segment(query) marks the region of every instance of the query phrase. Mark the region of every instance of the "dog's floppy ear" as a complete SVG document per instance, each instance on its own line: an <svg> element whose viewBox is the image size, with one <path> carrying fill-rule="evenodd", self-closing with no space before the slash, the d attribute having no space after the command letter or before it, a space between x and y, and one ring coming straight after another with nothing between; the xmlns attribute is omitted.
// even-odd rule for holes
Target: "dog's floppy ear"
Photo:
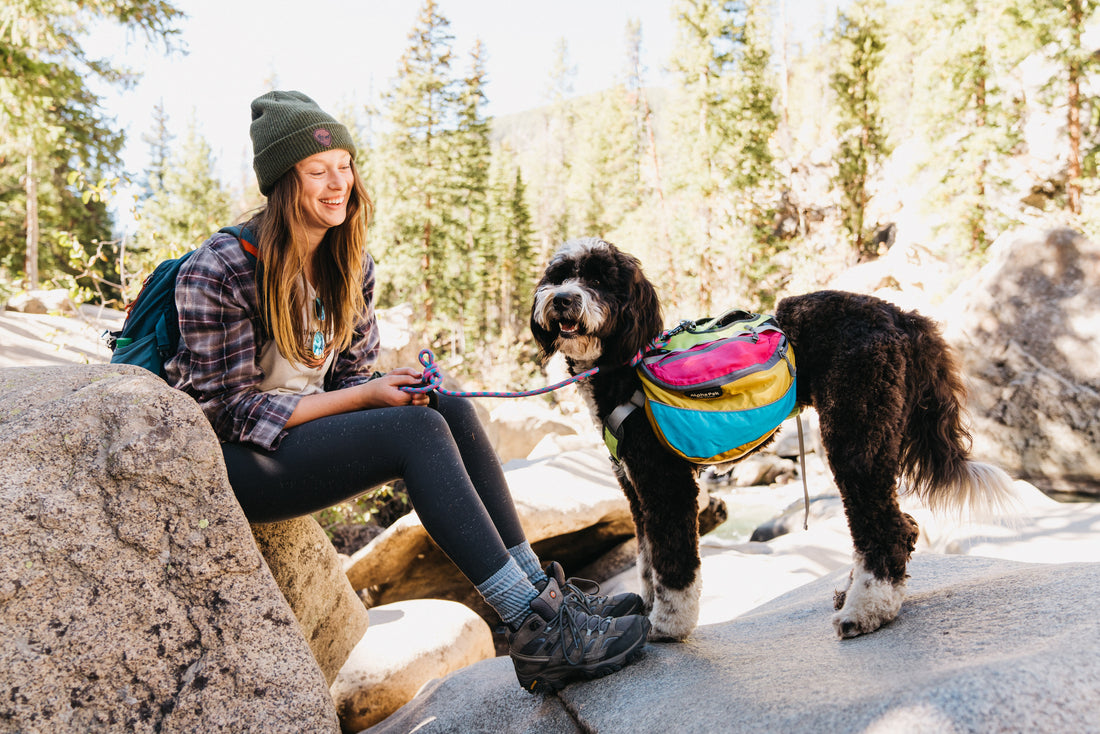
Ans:
<svg viewBox="0 0 1100 734"><path fill-rule="evenodd" d="M549 357L555 352L553 335L539 324L535 317L535 304L533 304L530 320L530 330L538 346L543 360Z"/></svg>
<svg viewBox="0 0 1100 734"><path fill-rule="evenodd" d="M611 345L607 339L604 343L605 356L610 356L620 364L629 363L639 351L645 348L649 342L660 334L663 328L663 319L660 303L655 289L650 281L645 276L640 263L634 256L622 254L631 261L632 279L629 285L630 292L628 300L623 304L623 312L620 316L621 332L615 340L616 353L612 356L605 353Z"/></svg>
<svg viewBox="0 0 1100 734"><path fill-rule="evenodd" d="M555 345L555 336L541 325L536 318L536 310L540 303L539 294L542 288L548 285L548 280L545 272L536 286L535 296L532 300L531 314L529 319L531 332L539 348L540 354L544 360L553 355L556 350Z"/></svg>

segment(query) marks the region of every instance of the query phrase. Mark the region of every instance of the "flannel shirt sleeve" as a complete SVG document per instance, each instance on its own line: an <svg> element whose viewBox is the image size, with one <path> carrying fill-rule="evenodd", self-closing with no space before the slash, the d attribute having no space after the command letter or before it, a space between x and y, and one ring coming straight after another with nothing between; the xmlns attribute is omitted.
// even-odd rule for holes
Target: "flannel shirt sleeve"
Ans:
<svg viewBox="0 0 1100 734"><path fill-rule="evenodd" d="M362 282L362 291L366 309L355 328L351 344L337 356L326 385L327 390L341 389L369 381L380 350L380 338L374 306L375 266L373 259L369 254L365 255Z"/></svg>
<svg viewBox="0 0 1100 734"><path fill-rule="evenodd" d="M257 354L263 342L258 305L254 263L246 257L235 238L226 235L210 241L181 268L176 284L176 302L180 317L181 348L169 366L168 375L176 385L194 396L222 441L251 443L269 450L274 449L286 434L285 425L302 396L264 393L257 388L264 376L257 366Z"/></svg>

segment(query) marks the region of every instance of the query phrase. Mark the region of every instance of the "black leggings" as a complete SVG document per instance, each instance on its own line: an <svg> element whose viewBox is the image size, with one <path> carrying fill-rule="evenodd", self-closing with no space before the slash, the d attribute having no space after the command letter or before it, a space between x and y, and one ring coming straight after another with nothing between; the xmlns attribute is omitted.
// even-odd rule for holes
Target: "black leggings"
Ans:
<svg viewBox="0 0 1100 734"><path fill-rule="evenodd" d="M291 428L275 452L240 443L222 443L229 481L250 522L271 522L302 516L348 500L372 488L400 478L404 480L412 504L428 534L475 586L488 579L509 560L508 550L526 540L499 462L469 400L439 395L437 407L395 407L372 409L322 418Z"/></svg>

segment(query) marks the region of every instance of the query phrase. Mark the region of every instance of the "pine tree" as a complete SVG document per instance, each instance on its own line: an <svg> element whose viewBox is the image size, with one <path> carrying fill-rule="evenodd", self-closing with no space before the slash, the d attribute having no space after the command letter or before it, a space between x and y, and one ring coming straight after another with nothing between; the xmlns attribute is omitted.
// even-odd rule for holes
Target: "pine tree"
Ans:
<svg viewBox="0 0 1100 734"><path fill-rule="evenodd" d="M161 178L161 186L151 189L149 197L141 204L134 241L137 256L143 259L143 269L149 268L166 257L174 257L197 246L220 228L230 224L231 196L218 177L214 158L208 142L199 134L196 121L191 120L181 146L168 159Z"/></svg>
<svg viewBox="0 0 1100 734"><path fill-rule="evenodd" d="M142 141L147 144L149 151L149 163L144 173L145 177L144 187L147 192L152 192L163 187L164 177L169 165L171 146L174 137L168 130L168 116L164 107L163 98L153 108L153 126L150 131L142 135Z"/></svg>
<svg viewBox="0 0 1100 734"><path fill-rule="evenodd" d="M490 120L484 115L486 77L484 48L479 40L471 53L469 73L461 82L457 100L457 128L453 136L455 183L457 190L458 221L461 239L457 241L457 256L453 258L447 287L452 309L457 315L464 332L471 329L480 343L485 338L480 327L481 307L488 295L484 292L485 262L490 242L488 214L489 204L489 180L491 159Z"/></svg>
<svg viewBox="0 0 1100 734"><path fill-rule="evenodd" d="M448 258L454 253L455 231L451 159L447 134L455 125L455 91L450 72L453 36L449 32L450 23L440 12L436 0L425 0L415 25L409 35L409 45L401 59L394 85L384 97L388 130L375 154L380 155L376 185L378 255L384 266L391 296L412 301L414 311L427 325L449 314L436 312L441 304L436 290L444 284L448 271Z"/></svg>
<svg viewBox="0 0 1100 734"><path fill-rule="evenodd" d="M843 224L850 236L855 253L861 257L876 255L866 237L866 215L870 198L869 182L877 167L890 151L880 107L878 87L878 75L885 46L881 19L884 8L882 0L857 0L845 11L839 14L835 35L838 52L837 66L831 77L831 87L837 96L840 118L838 130L839 148L837 155L838 170L833 182L841 192Z"/></svg>
<svg viewBox="0 0 1100 734"><path fill-rule="evenodd" d="M517 168L511 185L505 192L502 213L503 226L501 240L503 251L501 278L501 298L503 334L507 342L513 342L525 328L530 306L529 300L535 286L535 251L530 217L526 204L526 190L521 171Z"/></svg>
<svg viewBox="0 0 1100 734"><path fill-rule="evenodd" d="M576 70L570 62L567 42L561 38L555 46L555 55L550 73L548 93L549 104L545 111L542 144L546 147L540 154L533 179L540 182L538 188L531 192L535 207L535 225L540 237L539 251L542 259L547 259L552 252L569 237L577 234L570 216L576 202L570 200L570 181L574 164L576 112L573 96L573 87Z"/></svg>
<svg viewBox="0 0 1100 734"><path fill-rule="evenodd" d="M1047 90L1057 90L1057 96L1066 108L1066 144L1067 160L1066 183L1066 207L1072 214L1081 215L1082 184L1084 172L1084 135L1091 117L1100 117L1097 97L1085 94L1083 84L1100 65L1100 57L1094 51L1094 47L1084 45L1083 32L1095 21L1100 2L1093 0L1017 0L1012 9L1018 24L1032 35L1050 56L1060 70L1057 76L1048 81Z"/></svg>
<svg viewBox="0 0 1100 734"><path fill-rule="evenodd" d="M69 272L72 248L95 251L99 244L89 241L109 237L109 223L103 198L121 164L119 156L123 139L101 107L101 98L92 92L88 79L95 78L108 83L124 83L136 77L132 72L88 59L79 42L89 23L103 19L144 34L147 40L169 39L175 32L170 25L181 13L163 0L149 0L68 2L61 0L8 4L0 15L0 57L5 71L0 80L0 159L22 162L23 216L12 218L12 208L0 213L0 261L16 272L21 271L32 286L38 281L40 265L50 274ZM79 202L84 214L75 214L80 224L67 216ZM22 257L16 255L15 240L24 238ZM82 230L91 226L94 232L88 240ZM49 250L40 252L40 242L46 242ZM0 175L13 171L5 166ZM75 187L85 181L83 190Z"/></svg>
<svg viewBox="0 0 1100 734"><path fill-rule="evenodd" d="M685 260L675 265L691 278L683 287L692 293L673 294L673 300L682 297L702 313L710 313L715 303L715 285L721 278L719 263L728 243L726 236L732 223L722 201L723 173L729 169L730 141L726 135L730 127L723 124L732 85L731 74L735 63L733 37L736 32L733 15L743 6L738 2L713 2L709 0L677 0L673 7L677 23L677 38L670 69L680 77L672 130L676 152L672 158L678 165L673 174L673 189L676 196L673 249L685 252Z"/></svg>
<svg viewBox="0 0 1100 734"><path fill-rule="evenodd" d="M929 151L942 151L933 164L942 174L935 204L948 228L955 228L972 253L981 253L992 240L992 233L1004 225L992 204L1008 183L995 173L1020 140L1021 120L1012 99L1000 84L1017 59L1008 51L1012 41L1006 37L1005 4L999 0L955 0L936 4L925 17L937 40L923 48L917 67L925 72L920 88L924 99L917 106L925 111Z"/></svg>
<svg viewBox="0 0 1100 734"><path fill-rule="evenodd" d="M625 216L639 205L638 150L630 95L624 86L618 85L597 96L582 108L584 113L578 119L576 140L573 149L569 200L577 206L569 219L576 224L575 235L607 238L622 222Z"/></svg>
<svg viewBox="0 0 1100 734"><path fill-rule="evenodd" d="M674 7L679 26L672 68L680 77L681 87L673 129L679 166L675 174L678 219L675 237L681 238L694 260L680 265L693 279L698 301L692 307L709 314L733 286L735 270L747 279L763 273L774 248L770 231L772 189L777 176L770 142L779 122L773 103L777 93L771 67L765 5L740 1L678 0Z"/></svg>
<svg viewBox="0 0 1100 734"><path fill-rule="evenodd" d="M732 150L732 169L727 177L741 231L738 236L741 246L735 251L733 269L741 275L743 286L738 292L754 300L753 307L771 307L780 283L773 281L777 270L776 255L783 243L775 233L776 185L779 178L771 142L776 134L779 123L779 112L776 108L778 90L772 65L772 55L766 4L746 3L742 22L735 38L738 43L737 67L730 107L730 115L724 122Z"/></svg>

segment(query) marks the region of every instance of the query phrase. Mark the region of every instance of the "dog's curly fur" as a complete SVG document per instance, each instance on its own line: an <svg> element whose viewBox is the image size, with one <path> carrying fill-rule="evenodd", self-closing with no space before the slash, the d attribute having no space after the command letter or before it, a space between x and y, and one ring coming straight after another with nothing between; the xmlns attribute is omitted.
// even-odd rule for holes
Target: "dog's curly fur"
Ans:
<svg viewBox="0 0 1100 734"><path fill-rule="evenodd" d="M797 402L817 409L823 445L843 501L854 546L854 563L847 588L836 593L833 625L842 638L870 632L897 617L903 596L907 564L919 533L915 520L899 508L896 489L899 477L934 510L995 509L1011 497L1011 480L1002 470L968 459L970 436L962 422L963 383L949 349L932 320L871 296L835 291L823 291L783 299L774 316L790 340L797 363ZM636 258L605 241L591 238L566 242L550 260L534 295L530 327L545 357L561 352L572 375L599 366L598 373L579 384L598 425L641 386L630 359L664 329L658 296ZM638 565L655 639L684 639L697 624L700 589L697 512L697 466L664 449L642 410L632 412L624 424L616 473L631 507L639 545Z"/></svg>

